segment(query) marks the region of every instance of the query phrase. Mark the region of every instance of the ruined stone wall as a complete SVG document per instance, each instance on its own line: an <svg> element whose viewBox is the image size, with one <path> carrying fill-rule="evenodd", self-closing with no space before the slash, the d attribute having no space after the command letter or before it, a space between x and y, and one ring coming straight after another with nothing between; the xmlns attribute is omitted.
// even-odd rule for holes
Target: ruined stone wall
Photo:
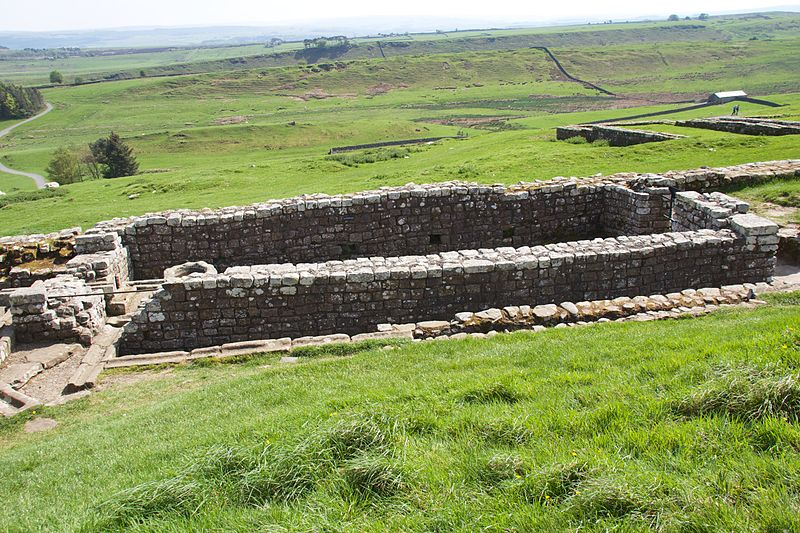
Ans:
<svg viewBox="0 0 800 533"><path fill-rule="evenodd" d="M677 192L673 203L671 219L672 231L689 231L706 228L711 229L722 229L730 227L731 217L736 214L743 214L748 212L749 208L748 204L730 196L717 192L704 194L693 191Z"/></svg>
<svg viewBox="0 0 800 533"><path fill-rule="evenodd" d="M341 197L299 198L248 207L201 213L181 213L140 218L124 229L124 241L130 252L134 273L138 279L161 277L166 268L187 261L205 260L221 269L229 266L292 262L316 262L357 257L392 256L435 253L439 251L528 245L608 235L604 221L610 209L626 209L616 217L623 220L628 214L627 205L606 203L603 185L580 185L574 179L545 185L537 184L509 188L452 183L390 189ZM643 228L653 226L639 219L648 216L639 214L635 226ZM624 225L615 220L615 229Z"/></svg>
<svg viewBox="0 0 800 533"><path fill-rule="evenodd" d="M735 187L741 187L763 183L778 179L792 179L800 177L800 160L782 160L774 161L743 164L729 167L713 168L704 167L696 169L677 171L669 171L659 174L618 174L609 178L623 181L628 187L637 190L646 187L668 187L682 191L693 191L706 192Z"/></svg>
<svg viewBox="0 0 800 533"><path fill-rule="evenodd" d="M603 216L603 222L606 232L612 235L640 235L665 232L670 230L671 193L668 188L644 188L640 191L635 191L621 185L610 184L603 186L605 210Z"/></svg>
<svg viewBox="0 0 800 533"><path fill-rule="evenodd" d="M533 305L564 301L578 301L669 292L692 287L717 286L734 283L762 281L771 277L775 253L758 240L773 230L762 218L759 225L747 218L732 230L675 233L600 239L531 247L468 250L420 256L363 259L313 264L255 266L230 268L224 275L202 276L167 283L123 331L120 354L183 350L244 340L371 331L380 323L444 319L460 311L514 305Z"/></svg>
<svg viewBox="0 0 800 533"><path fill-rule="evenodd" d="M716 118L695 119L676 121L675 126L706 129L731 133L762 136L779 136L800 134L800 122L787 121L741 117L714 117Z"/></svg>
<svg viewBox="0 0 800 533"><path fill-rule="evenodd" d="M87 233L76 238L76 255L66 264L68 273L88 282L98 282L107 284L115 289L125 286L130 279L131 268L130 255L128 249L122 245L120 236L116 233L107 232L103 233Z"/></svg>
<svg viewBox="0 0 800 533"><path fill-rule="evenodd" d="M800 161L788 160L653 174L622 173L606 177L532 182L507 187L458 182L410 186L338 196L314 195L242 207L195 211L184 210L101 222L91 231L119 233L130 252L133 274L137 279L160 278L166 268L188 261L206 260L221 268L239 264L263 264L277 262L327 261L333 259L430 253L458 249L539 244L588 237L667 231L670 227L664 189L704 191L777 179L800 177ZM644 203L636 193L660 194Z"/></svg>
<svg viewBox="0 0 800 533"><path fill-rule="evenodd" d="M15 338L19 342L35 342L49 340L58 340L77 341L88 344L105 322L106 317L104 296L101 292L92 290L85 282L71 275L60 275L48 280L36 282L33 286L17 290L10 295L10 307Z"/></svg>
<svg viewBox="0 0 800 533"><path fill-rule="evenodd" d="M601 140L607 141L610 146L621 147L653 142L659 142L681 138L685 136L659 132L631 129L606 125L576 125L572 126L565 126L556 128L556 140L564 140L580 136L590 142Z"/></svg>
<svg viewBox="0 0 800 533"><path fill-rule="evenodd" d="M50 260L62 263L74 256L75 237L81 232L80 228L72 228L48 234L40 234L0 237L0 289L31 286L36 281L50 278L60 273L63 267L57 267L52 269L40 268L34 271L23 266L28 263L39 260Z"/></svg>

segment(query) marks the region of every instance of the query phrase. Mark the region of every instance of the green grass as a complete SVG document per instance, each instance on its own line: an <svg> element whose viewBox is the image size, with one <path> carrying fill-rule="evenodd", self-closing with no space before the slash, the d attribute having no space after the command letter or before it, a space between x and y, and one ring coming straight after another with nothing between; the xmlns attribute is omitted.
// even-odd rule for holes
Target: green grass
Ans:
<svg viewBox="0 0 800 533"><path fill-rule="evenodd" d="M665 21L490 30L475 30L409 35L377 39L368 37L353 39L354 48L326 59L346 60L382 57L376 41L381 40L386 57L440 53L521 49L531 46L545 46L563 48L594 48L628 44L686 42L707 43L755 39L772 41L795 38L800 27L800 17L795 13L771 13L766 15L714 17L707 21ZM95 80L115 76L139 77L141 69L149 76L175 75L238 69L266 68L310 62L304 54L301 42L288 42L273 48L266 48L260 44L211 47L182 47L163 50L134 50L125 47L121 53L62 58L58 52L0 51L0 79L31 84L46 84L50 70L56 69L65 74L67 83L79 76L85 80ZM114 49L94 51L109 52Z"/></svg>
<svg viewBox="0 0 800 533"><path fill-rule="evenodd" d="M237 69L217 65L212 73L168 78L148 78L48 90L44 93L56 110L3 138L0 160L12 167L44 174L51 155L58 146L82 146L114 130L124 136L138 153L142 174L129 178L80 183L63 187L63 196L34 200L22 196L0 209L0 235L47 231L78 225L86 227L105 219L173 208L220 207L314 192L342 193L385 186L456 179L492 183L627 171L651 172L800 157L800 148L794 137L751 137L665 126L652 127L689 136L678 141L621 148L553 142L555 126L676 108L680 105L657 103L702 96L721 89L742 88L787 106L776 109L743 103L743 115L776 115L793 120L800 116L797 16L776 14L765 17L716 18L709 22L645 23L476 34L411 36L417 48L387 47L400 53L385 60L361 56L321 60L319 64ZM400 149L327 157L330 147L402 139L454 135L467 132L468 140L442 142L405 153ZM556 53L574 74L599 82L624 96L615 99L563 80L543 52L528 48L538 38L560 39ZM33 181L1 174L0 189L10 196L32 189ZM728 113L728 105L673 115L669 118L705 117ZM775 197L793 191L778 188ZM225 53L223 48L201 53ZM749 39L758 28L758 41Z"/></svg>
<svg viewBox="0 0 800 533"><path fill-rule="evenodd" d="M18 129L7 140L2 159L9 166L43 173L51 152L58 146L88 143L113 129L123 134L136 149L144 173L130 178L81 183L64 187L64 197L15 204L0 210L0 234L48 231L76 225L87 227L99 220L177 207L212 207L241 204L311 192L341 193L390 185L458 179L491 183L624 171L652 172L800 156L796 141L790 137L775 138L738 136L700 130L680 131L690 137L676 142L617 148L553 142L553 126L677 107L661 105L642 108L598 111L593 109L614 104L614 99L595 96L573 84L545 80L524 82L531 61L543 61L540 51L499 52L504 60L497 64L495 55L448 56L449 71L442 71L442 57L407 59L381 63L357 62L340 71L314 73L293 67L263 74L211 75L173 80L138 80L47 91L47 96L57 108L41 119ZM369 155L350 154L341 162L326 156L331 146L420 137L456 135L461 130L470 134L467 140L441 142L404 155L367 164L352 163ZM794 94L770 96L788 107L774 109L748 104L743 107L743 114L779 113L791 117L800 115L800 98ZM477 117L510 118L497 131L436 123ZM353 96L304 101L274 94L277 85L281 94L302 94L316 90ZM370 95L368 91L382 79L395 88L384 94ZM674 118L726 113L727 107L685 113ZM2 175L0 189L11 194L20 187ZM246 123L214 125L219 118L246 117ZM436 91L450 79L471 87ZM565 113L556 112L570 106L588 110ZM473 87L475 79L487 81L483 86ZM399 88L404 75L409 88ZM552 95L530 97L535 91Z"/></svg>
<svg viewBox="0 0 800 533"><path fill-rule="evenodd" d="M697 319L637 324L609 324L577 329L501 335L492 339L402 344L390 351L367 346L345 358L317 357L297 365L277 366L275 356L253 357L239 364L185 366L137 384L119 385L70 404L0 422L0 492L4 493L0 529L23 530L206 530L321 529L370 531L395 530L661 530L792 531L800 528L800 448L798 376L800 369L800 314L795 295L772 298L778 303L753 311L726 311ZM54 417L60 425L48 433L24 434L23 421L38 415Z"/></svg>

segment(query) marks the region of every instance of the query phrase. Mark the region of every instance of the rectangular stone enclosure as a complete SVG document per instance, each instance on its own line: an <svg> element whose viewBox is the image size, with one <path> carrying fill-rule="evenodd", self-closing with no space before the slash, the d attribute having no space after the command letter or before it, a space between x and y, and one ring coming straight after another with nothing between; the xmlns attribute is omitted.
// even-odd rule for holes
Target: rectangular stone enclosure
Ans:
<svg viewBox="0 0 800 533"><path fill-rule="evenodd" d="M701 169L657 175L635 174L490 186L459 182L404 186L346 195L311 195L239 207L194 211L183 210L106 221L75 237L75 253L58 276L6 294L16 336L26 340L56 339L89 341L104 323L114 293L136 281L160 288L133 314L119 341L118 354L184 350L248 340L375 331L378 324L450 319L457 313L491 308L606 299L770 280L778 247L777 224L747 213L747 204L711 190L728 185L800 176L800 161L779 161L719 169ZM192 261L204 261L214 266L199 273L196 265L171 268ZM37 236L20 236L8 242L26 242Z"/></svg>
<svg viewBox="0 0 800 533"><path fill-rule="evenodd" d="M637 176L621 179L565 179L506 187L456 183L409 186L338 197L303 197L242 208L203 212L182 212L144 217L127 223L122 231L136 276L159 277L165 268L189 260L206 260L225 272L168 280L125 329L120 346L121 354L191 349L244 340L375 331L377 324L449 319L457 312L515 305L533 305L672 292L688 288L765 281L773 275L777 225L746 213L748 205L720 193L679 192L661 176Z"/></svg>

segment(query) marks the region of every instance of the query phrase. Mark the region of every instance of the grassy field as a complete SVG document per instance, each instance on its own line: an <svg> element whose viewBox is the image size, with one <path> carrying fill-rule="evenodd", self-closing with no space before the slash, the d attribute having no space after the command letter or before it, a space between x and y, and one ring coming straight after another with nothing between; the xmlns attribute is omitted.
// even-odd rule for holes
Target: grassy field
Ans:
<svg viewBox="0 0 800 533"><path fill-rule="evenodd" d="M275 356L258 357L239 364L185 366L165 373L149 372L136 384L129 373L107 377L124 383L68 405L0 422L0 489L5 503L0 509L0 529L67 531L127 528L143 531L223 530L476 531L584 530L589 531L796 531L800 526L800 375L800 293L756 311L724 311L705 318L641 324L607 324L578 329L501 335L492 339L403 344L392 350L369 347L304 352L299 365L277 365ZM60 426L45 434L25 434L23 422L36 416L54 417Z"/></svg>
<svg viewBox="0 0 800 533"><path fill-rule="evenodd" d="M747 75L783 90L800 83L789 38L769 42L710 43L701 51L686 43L671 43L659 52L674 67L653 69L649 79L640 79L654 52L652 45L619 45L604 60L612 87L624 96L610 98L563 79L543 52L529 49L435 54L379 60L359 60L157 79L149 78L45 91L56 110L3 139L2 162L12 167L43 173L52 152L59 146L83 146L114 129L131 142L140 158L142 174L129 178L80 183L63 187L58 194L17 195L33 188L33 182L0 175L0 189L9 194L0 205L0 234L48 231L76 225L86 227L102 219L179 207L218 207L312 192L338 193L407 183L458 179L492 183L622 171L650 172L752 161L800 157L800 148L793 138L761 138L691 130L687 139L666 144L616 148L553 142L553 126L678 107L660 103L743 83L735 65L761 63L761 75ZM467 132L468 140L443 142L412 151L403 157L349 166L326 156L332 146L411 138L454 135ZM742 114L777 114L790 118L800 116L800 98L797 93L766 95L787 107L773 108L744 104ZM575 60L576 73L583 75L597 53L586 49L564 53ZM711 116L728 112L726 105L674 116ZM729 47L738 47L743 56L726 53Z"/></svg>
<svg viewBox="0 0 800 533"><path fill-rule="evenodd" d="M0 420L0 531L388 531L800 531L800 293L792 293L756 310L725 310L704 318L605 325L442 342L350 345L300 351L300 364L280 364L276 355L103 375L100 392L68 404ZM624 171L652 172L800 157L797 137L755 137L653 124L652 129L686 134L685 139L622 148L554 141L554 126L678 108L674 102L720 90L741 89L784 105L780 109L742 103L742 114L800 119L800 15L770 15L694 21L418 35L390 39L410 46L386 46L388 59L381 59L373 39L364 39L344 56L308 65L289 48L264 57L261 46L133 54L129 57L83 58L58 66L69 76L129 69L192 74L47 89L54 111L0 140L0 159L11 167L42 173L56 147L83 145L116 130L134 147L142 168L138 176L65 185L54 191L34 191L32 181L0 174L0 235L50 231L116 217L180 207L218 207L315 192L338 193L416 182L458 180L499 183ZM800 208L800 185L793 179L735 191L746 200ZM467 139L328 156L331 146L459 134ZM551 45L570 72L619 93L613 98L564 79L543 53L528 46ZM54 64L17 65L0 59L0 79L39 80ZM43 415L55 419L59 426L45 433L25 433L24 422ZM716 116L729 112L728 104L669 116L675 118Z"/></svg>
<svg viewBox="0 0 800 533"><path fill-rule="evenodd" d="M47 84L52 69L61 70L67 83L72 83L77 76L85 81L102 79L112 76L139 77L142 70L149 76L171 75L283 66L329 59L346 60L457 52L474 51L509 50L538 46L562 48L589 47L593 48L628 44L685 42L704 43L754 39L772 41L796 37L800 27L800 17L795 13L771 13L762 15L714 17L706 21L695 20L671 22L666 21L529 28L458 31L378 38L370 37L352 39L351 49L305 52L301 42L288 42L270 49L260 44L215 47L175 48L155 51L137 50L133 53L124 53L100 55L59 58L55 52L32 53L0 50L0 79L29 84ZM383 56L378 45L378 40L383 44Z"/></svg>

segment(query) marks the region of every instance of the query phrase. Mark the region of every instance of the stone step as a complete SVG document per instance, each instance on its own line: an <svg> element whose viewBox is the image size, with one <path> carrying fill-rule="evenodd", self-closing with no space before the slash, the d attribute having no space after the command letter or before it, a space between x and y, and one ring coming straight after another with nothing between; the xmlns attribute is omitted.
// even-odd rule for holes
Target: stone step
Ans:
<svg viewBox="0 0 800 533"><path fill-rule="evenodd" d="M41 362L22 362L20 363L14 363L9 365L0 371L0 384L6 384L15 389L23 387L32 378L42 372L44 368Z"/></svg>
<svg viewBox="0 0 800 533"><path fill-rule="evenodd" d="M0 414L7 416L12 416L18 413L41 405L40 401L14 389L11 386L0 384Z"/></svg>

